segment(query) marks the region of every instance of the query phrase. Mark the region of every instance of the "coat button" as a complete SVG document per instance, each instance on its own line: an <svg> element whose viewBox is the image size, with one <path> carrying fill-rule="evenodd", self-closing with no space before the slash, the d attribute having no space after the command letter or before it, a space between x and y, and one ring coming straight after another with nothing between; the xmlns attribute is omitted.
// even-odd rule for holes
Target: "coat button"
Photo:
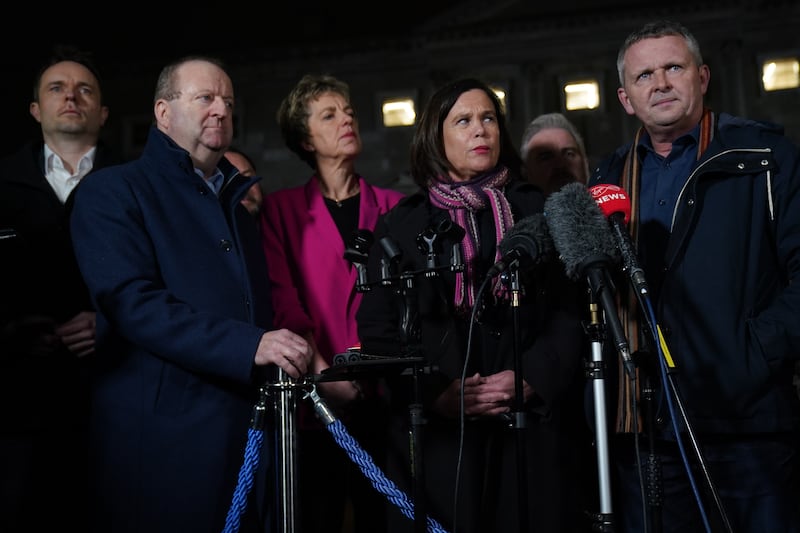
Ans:
<svg viewBox="0 0 800 533"><path fill-rule="evenodd" d="M221 239L219 243L219 247L223 250L227 252L231 251L233 247L232 246L231 242L225 239Z"/></svg>

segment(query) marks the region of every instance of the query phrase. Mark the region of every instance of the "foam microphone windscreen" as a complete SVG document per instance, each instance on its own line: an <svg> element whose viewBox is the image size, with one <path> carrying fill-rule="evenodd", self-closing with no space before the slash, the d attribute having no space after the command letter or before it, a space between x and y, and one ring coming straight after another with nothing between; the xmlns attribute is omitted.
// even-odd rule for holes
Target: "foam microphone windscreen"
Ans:
<svg viewBox="0 0 800 533"><path fill-rule="evenodd" d="M545 219L555 247L564 264L567 276L575 281L584 275L584 267L591 262L599 260L610 261L617 256L616 246L607 221L592 195L583 183L575 182L563 186L560 190L549 195L545 202Z"/></svg>

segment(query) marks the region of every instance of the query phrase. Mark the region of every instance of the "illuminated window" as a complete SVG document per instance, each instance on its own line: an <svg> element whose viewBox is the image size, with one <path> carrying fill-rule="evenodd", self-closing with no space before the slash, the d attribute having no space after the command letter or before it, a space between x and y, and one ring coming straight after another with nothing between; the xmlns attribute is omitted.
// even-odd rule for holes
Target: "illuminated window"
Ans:
<svg viewBox="0 0 800 533"><path fill-rule="evenodd" d="M599 89L599 83L595 80L581 80L564 83L563 86L565 107L567 111L594 109L598 108L600 104Z"/></svg>
<svg viewBox="0 0 800 533"><path fill-rule="evenodd" d="M776 58L768 59L762 62L762 83L764 91L773 91L796 88L800 87L800 65L796 57L788 57L786 58Z"/></svg>
<svg viewBox="0 0 800 533"><path fill-rule="evenodd" d="M393 98L391 99L385 99L382 104L382 113L383 123L385 127L411 126L414 125L416 117L414 98Z"/></svg>

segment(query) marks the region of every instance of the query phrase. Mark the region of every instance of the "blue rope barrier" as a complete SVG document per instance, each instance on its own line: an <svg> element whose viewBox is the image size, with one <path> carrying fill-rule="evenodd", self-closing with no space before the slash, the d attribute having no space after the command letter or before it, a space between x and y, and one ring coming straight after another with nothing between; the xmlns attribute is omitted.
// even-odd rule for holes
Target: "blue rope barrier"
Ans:
<svg viewBox="0 0 800 533"><path fill-rule="evenodd" d="M240 526L240 520L246 509L247 503L247 497L253 486L254 474L258 467L258 462L261 448L263 441L263 431L258 429L248 429L248 440L245 452L245 459L238 477L238 483L233 496L232 503L227 515L225 527L222 533L237 533Z"/></svg>
<svg viewBox="0 0 800 533"><path fill-rule="evenodd" d="M313 388L308 396L312 399L317 415L332 435L339 446L347 453L350 458L361 470L364 475L372 482L373 486L391 502L396 505L405 516L414 520L414 506L409 497L384 475L371 458L358 444L356 440L348 433L343 423L334 416ZM427 515L426 524L428 533L448 533L436 520Z"/></svg>
<svg viewBox="0 0 800 533"><path fill-rule="evenodd" d="M414 519L413 501L390 480L386 478L367 453L363 451L349 434L340 420L336 420L326 427L339 445L372 483L376 490L385 495L389 501L399 507L401 512L410 519ZM428 533L446 533L445 529L435 520L429 516L425 519Z"/></svg>
<svg viewBox="0 0 800 533"><path fill-rule="evenodd" d="M259 399L254 407L246 445L243 464L239 472L237 486L234 491L232 502L227 515L223 533L238 533L240 525L240 520L246 509L247 503L247 497L253 486L255 474L258 468L260 454L264 436L263 428L266 414L267 400L267 394L266 387L261 387Z"/></svg>
<svg viewBox="0 0 800 533"><path fill-rule="evenodd" d="M316 412L337 443L370 481L374 487L392 503L396 505L407 518L414 519L414 506L410 498L382 473L369 455L359 446L357 442L347 431L343 423L335 417L313 388L308 395L313 401ZM244 461L239 473L238 481L227 517L223 533L238 533L241 517L246 510L247 496L252 489L263 439L263 421L266 405L266 396L262 388L262 396L255 408L253 421L249 430ZM431 517L426 516L427 533L447 533L443 526Z"/></svg>

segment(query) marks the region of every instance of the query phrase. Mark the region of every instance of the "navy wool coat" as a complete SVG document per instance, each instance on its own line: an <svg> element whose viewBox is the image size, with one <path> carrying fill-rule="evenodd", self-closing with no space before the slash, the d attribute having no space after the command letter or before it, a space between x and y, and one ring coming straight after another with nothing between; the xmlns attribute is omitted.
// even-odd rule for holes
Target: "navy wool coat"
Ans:
<svg viewBox="0 0 800 533"><path fill-rule="evenodd" d="M97 532L222 532L244 457L248 431L258 390L268 377L254 370L253 358L262 334L272 326L272 315L266 265L254 222L238 202L255 179L244 178L224 159L218 164L227 179L218 199L194 169L188 153L153 127L140 159L86 176L77 193L71 224L76 257L98 312L97 362L92 390L91 455L95 499L90 502ZM270 500L274 489L259 479L251 493L260 502ZM264 470L270 461L270 438L265 437L259 464ZM241 531L249 531L255 520L243 519ZM248 512L263 512L256 503L248 504Z"/></svg>

